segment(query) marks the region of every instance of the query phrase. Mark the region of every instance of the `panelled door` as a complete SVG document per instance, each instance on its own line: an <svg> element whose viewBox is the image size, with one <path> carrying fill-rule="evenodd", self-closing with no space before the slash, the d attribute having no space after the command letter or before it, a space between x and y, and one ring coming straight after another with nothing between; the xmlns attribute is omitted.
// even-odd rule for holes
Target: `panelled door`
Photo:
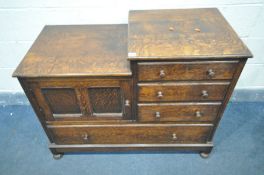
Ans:
<svg viewBox="0 0 264 175"><path fill-rule="evenodd" d="M118 120L127 119L131 119L131 87L130 80L126 79L86 79L82 81L64 81L60 80L54 81L39 81L34 83L30 83L30 87L38 103L40 110L44 113L45 119L50 121L55 120L108 120L114 119Z"/></svg>

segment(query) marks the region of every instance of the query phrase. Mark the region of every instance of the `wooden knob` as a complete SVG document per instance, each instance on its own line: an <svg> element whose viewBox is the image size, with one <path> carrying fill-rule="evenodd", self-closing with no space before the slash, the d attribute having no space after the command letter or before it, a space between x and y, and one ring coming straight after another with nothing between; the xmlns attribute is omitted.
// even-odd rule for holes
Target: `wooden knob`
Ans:
<svg viewBox="0 0 264 175"><path fill-rule="evenodd" d="M155 112L155 116L156 118L160 118L160 112Z"/></svg>
<svg viewBox="0 0 264 175"><path fill-rule="evenodd" d="M169 27L170 32L171 31L174 31L174 27Z"/></svg>
<svg viewBox="0 0 264 175"><path fill-rule="evenodd" d="M130 105L130 101L129 100L125 100L125 106L129 107Z"/></svg>
<svg viewBox="0 0 264 175"><path fill-rule="evenodd" d="M163 97L163 93L160 91L158 91L157 96L158 98L162 98Z"/></svg>
<svg viewBox="0 0 264 175"><path fill-rule="evenodd" d="M84 133L83 136L83 140L87 141L89 138L88 134L86 133Z"/></svg>
<svg viewBox="0 0 264 175"><path fill-rule="evenodd" d="M215 72L211 69L210 68L207 72L207 75L211 78L215 76Z"/></svg>
<svg viewBox="0 0 264 175"><path fill-rule="evenodd" d="M195 114L195 116L199 118L200 117L202 117L202 113L200 111L196 111Z"/></svg>
<svg viewBox="0 0 264 175"><path fill-rule="evenodd" d="M198 28L193 29L197 32L201 32L202 31Z"/></svg>
<svg viewBox="0 0 264 175"><path fill-rule="evenodd" d="M173 141L177 140L177 136L176 133L173 133L172 136L172 140L175 140Z"/></svg>
<svg viewBox="0 0 264 175"><path fill-rule="evenodd" d="M203 98L207 98L209 94L208 93L206 90L202 90L202 94L201 92Z"/></svg>
<svg viewBox="0 0 264 175"><path fill-rule="evenodd" d="M164 70L160 70L160 78L164 78L165 77L165 73Z"/></svg>

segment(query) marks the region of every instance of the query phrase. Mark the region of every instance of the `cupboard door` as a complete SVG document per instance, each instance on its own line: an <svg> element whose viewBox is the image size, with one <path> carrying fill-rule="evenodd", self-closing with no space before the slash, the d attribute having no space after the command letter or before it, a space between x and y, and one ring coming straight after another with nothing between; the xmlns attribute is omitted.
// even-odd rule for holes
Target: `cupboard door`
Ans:
<svg viewBox="0 0 264 175"><path fill-rule="evenodd" d="M129 81L120 81L117 85L109 86L105 85L101 85L99 82L97 85L90 87L87 88L88 97L90 106L90 110L91 116L95 119L130 119L131 117L131 103L130 86Z"/></svg>
<svg viewBox="0 0 264 175"><path fill-rule="evenodd" d="M95 79L97 80L74 81L76 82L62 81L49 81L33 83L31 85L32 90L35 97L38 102L39 108L38 110L45 116L45 120L51 121L54 120L100 120L100 121L107 120L114 120L131 119L131 89L129 80L101 80Z"/></svg>

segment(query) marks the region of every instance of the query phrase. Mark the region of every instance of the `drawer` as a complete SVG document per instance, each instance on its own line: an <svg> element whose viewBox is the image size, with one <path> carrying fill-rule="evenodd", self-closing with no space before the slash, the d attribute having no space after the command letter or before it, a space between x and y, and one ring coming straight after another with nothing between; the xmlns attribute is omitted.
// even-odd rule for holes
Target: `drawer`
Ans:
<svg viewBox="0 0 264 175"><path fill-rule="evenodd" d="M220 102L211 102L209 103L158 103L138 104L138 113L139 121L142 122L165 122L174 121L195 122L213 122L216 117L221 104Z"/></svg>
<svg viewBox="0 0 264 175"><path fill-rule="evenodd" d="M219 101L223 99L225 95L225 93L230 83L229 82L209 83L193 83L187 82L189 83L139 83L138 85L139 101L144 102L144 101L148 102L161 101L207 101L214 100Z"/></svg>
<svg viewBox="0 0 264 175"><path fill-rule="evenodd" d="M54 143L59 144L132 144L169 143L205 143L211 130L213 125L209 124L198 125L192 124L152 124L123 124L119 125L72 125L48 126L49 130L51 131Z"/></svg>
<svg viewBox="0 0 264 175"><path fill-rule="evenodd" d="M150 62L138 63L138 77L139 81L158 81L167 80L165 81L172 80L209 80L211 79L216 80L231 80L238 64L238 61L194 61L192 62Z"/></svg>

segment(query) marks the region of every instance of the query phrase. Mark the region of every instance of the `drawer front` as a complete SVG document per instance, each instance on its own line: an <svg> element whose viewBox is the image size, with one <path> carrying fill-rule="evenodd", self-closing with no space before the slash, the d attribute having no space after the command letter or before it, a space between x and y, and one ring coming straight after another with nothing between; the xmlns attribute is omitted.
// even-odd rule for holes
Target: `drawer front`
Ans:
<svg viewBox="0 0 264 175"><path fill-rule="evenodd" d="M154 83L150 84L142 83L138 84L139 96L139 101L142 102L147 101L145 102L164 101L207 101L214 100L218 101L223 99L225 95L225 93L230 83L228 82L223 82L219 83L161 83Z"/></svg>
<svg viewBox="0 0 264 175"><path fill-rule="evenodd" d="M51 132L53 137L54 143L59 144L132 144L169 143L205 143L212 128L212 125L208 124L200 125L186 125L174 124L166 125L158 124L154 125L148 124L136 125L97 125L83 126L79 125L78 127L74 126L48 126Z"/></svg>
<svg viewBox="0 0 264 175"><path fill-rule="evenodd" d="M218 80L231 80L238 64L238 61L195 61L193 62L154 62L142 63L138 63L138 77L139 81L147 81L178 80L211 80L209 79Z"/></svg>
<svg viewBox="0 0 264 175"><path fill-rule="evenodd" d="M213 122L216 117L221 104L221 103L216 102L214 103L160 103L142 104L138 104L138 113L139 121L144 122L167 122L171 121L198 122Z"/></svg>

